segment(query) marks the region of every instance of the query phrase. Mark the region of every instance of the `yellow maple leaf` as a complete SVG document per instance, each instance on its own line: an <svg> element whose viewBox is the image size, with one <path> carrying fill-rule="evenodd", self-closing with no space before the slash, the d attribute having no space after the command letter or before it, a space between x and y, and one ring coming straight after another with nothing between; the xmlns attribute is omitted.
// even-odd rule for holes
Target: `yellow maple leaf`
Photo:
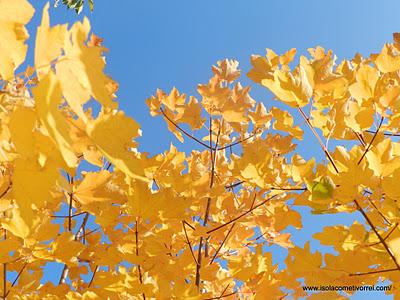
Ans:
<svg viewBox="0 0 400 300"><path fill-rule="evenodd" d="M132 119L128 117L121 111L114 113L103 113L95 120L90 122L87 127L87 131L88 135L92 141L107 158L111 162L119 169L127 175L133 178L143 180L147 182L148 180L144 175L144 169L143 160L139 159L138 155L129 149L133 146L132 139L140 135L140 133L138 124Z"/></svg>
<svg viewBox="0 0 400 300"><path fill-rule="evenodd" d="M96 46L90 47L84 44L88 37L90 29L90 24L87 18L84 18L83 22L78 22L73 25L69 32L64 48L64 55L60 57L56 65L56 72L61 84L62 92L68 103L75 113L80 117L85 120L87 119L83 111L82 105L86 103L92 97L98 101L104 106L109 107L116 108L116 103L112 102L113 95L108 86L113 81L103 73L105 62L102 56L104 48Z"/></svg>
<svg viewBox="0 0 400 300"><path fill-rule="evenodd" d="M25 41L29 36L24 25L28 23L33 15L34 9L28 1L24 0L20 0L6 1L0 1L0 40L2 41L0 44L0 77L4 80L12 79L15 69L24 62L27 49L27 45L25 45Z"/></svg>
<svg viewBox="0 0 400 300"><path fill-rule="evenodd" d="M376 56L374 61L380 71L384 73L396 71L400 69L400 58L399 51L391 44L385 44L380 53Z"/></svg>
<svg viewBox="0 0 400 300"><path fill-rule="evenodd" d="M49 8L49 3L47 3L43 9L41 25L38 28L35 45L35 64L39 78L40 78L42 74L46 74L51 66L51 62L58 58L61 54L62 49L64 45L67 32L67 25L58 25L51 28L50 25L50 19L48 10Z"/></svg>
<svg viewBox="0 0 400 300"><path fill-rule="evenodd" d="M77 157L73 149L73 142L69 133L70 129L68 128L71 126L66 117L60 112L59 107L60 101L62 97L60 86L54 73L50 72L39 82L38 86L33 89L33 92L36 103L36 110L40 120L46 128L51 138L59 148L62 155L67 166L71 168L75 167L77 163Z"/></svg>

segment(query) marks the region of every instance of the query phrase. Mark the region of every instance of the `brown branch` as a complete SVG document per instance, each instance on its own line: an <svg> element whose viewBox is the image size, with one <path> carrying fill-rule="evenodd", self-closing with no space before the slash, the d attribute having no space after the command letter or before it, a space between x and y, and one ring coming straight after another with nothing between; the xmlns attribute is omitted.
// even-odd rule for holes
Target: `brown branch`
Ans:
<svg viewBox="0 0 400 300"><path fill-rule="evenodd" d="M383 132L384 136L391 136L400 137L400 133L389 133ZM367 133L376 134L376 133L375 131L367 130L366 131Z"/></svg>
<svg viewBox="0 0 400 300"><path fill-rule="evenodd" d="M391 269L379 270L367 272L361 273L352 273L348 275L350 276L360 276L365 275L376 274L390 272L395 271L399 271L399 269L398 268L395 268Z"/></svg>
<svg viewBox="0 0 400 300"><path fill-rule="evenodd" d="M0 194L0 198L2 198L8 193L12 186L12 182L9 182L9 184L7 188L4 192Z"/></svg>
<svg viewBox="0 0 400 300"><path fill-rule="evenodd" d="M82 236L81 234L80 239L85 238L89 235L100 231L101 229L102 228L98 228L94 229L88 232L85 232Z"/></svg>
<svg viewBox="0 0 400 300"><path fill-rule="evenodd" d="M353 132L356 136L359 141L364 148L366 145L366 144L362 136L357 132L353 130L352 130Z"/></svg>
<svg viewBox="0 0 400 300"><path fill-rule="evenodd" d="M388 234L382 239L386 241L394 231L397 227L398 223L394 224L396 225L388 232ZM382 242L378 242L374 243L367 245L367 247L369 247L377 245L381 243Z"/></svg>
<svg viewBox="0 0 400 300"><path fill-rule="evenodd" d="M227 289L229 288L230 284L228 284L222 292L218 299L218 300L222 298L224 295Z"/></svg>
<svg viewBox="0 0 400 300"><path fill-rule="evenodd" d="M233 223L224 239L215 253L210 262L209 265L211 265L214 261L218 255L220 251L225 243L233 228L235 224L236 223Z"/></svg>
<svg viewBox="0 0 400 300"><path fill-rule="evenodd" d="M357 201L358 200L354 200L355 205L356 203L357 208L363 216L370 226L374 232L377 236L380 241L391 258L395 264L398 270L400 270L400 266L397 261L394 255L384 239L382 237L377 230L370 219L369 218L364 211Z"/></svg>
<svg viewBox="0 0 400 300"><path fill-rule="evenodd" d="M185 222L183 221L182 220L182 224L186 238L186 241L188 245L192 256L194 260L196 265L198 265L198 263L195 257L195 255L192 248L190 240L189 240L185 225Z"/></svg>
<svg viewBox="0 0 400 300"><path fill-rule="evenodd" d="M306 191L307 189L308 188L303 188L297 187L299 188L293 187L282 187L284 188L278 187L271 187L270 190L287 191Z"/></svg>
<svg viewBox="0 0 400 300"><path fill-rule="evenodd" d="M98 265L96 265L90 280L88 286L89 289L91 285L92 285L93 281L98 269Z"/></svg>
<svg viewBox="0 0 400 300"><path fill-rule="evenodd" d="M138 238L138 218L136 218L135 231L135 243L136 247L135 252L136 250L136 256L139 256ZM142 276L141 267L139 263L137 266L137 267L139 275L139 281L142 285L143 284L143 280ZM142 294L143 300L147 299L146 298L144 291Z"/></svg>
<svg viewBox="0 0 400 300"><path fill-rule="evenodd" d="M328 159L332 164L337 174L339 171L335 163L328 150L322 141L315 129L311 123L309 118L305 115L304 111L299 107L298 108L298 109L303 118L306 122L308 126L311 130L314 135L317 139L321 147Z"/></svg>
<svg viewBox="0 0 400 300"><path fill-rule="evenodd" d="M212 189L214 182L215 171L215 167L217 152L214 150L218 148L219 139L223 122L223 119L221 119L220 124L218 131L215 148L212 147L212 132L213 134L212 125L212 118L210 115L209 122L209 143L211 167L210 184L210 189ZM198 252L196 268L195 283L198 288L200 288L200 279L201 275L200 273L202 261L202 254L203 242L205 245L205 256L208 257L208 239L204 242L203 237L200 237ZM208 197L207 202L204 219L203 220L203 226L206 226L208 221L211 204L211 197Z"/></svg>
<svg viewBox="0 0 400 300"><path fill-rule="evenodd" d="M256 209L263 205L277 196L279 195L277 194L268 198L255 206L247 211L241 214L227 222L216 227L206 232L209 234L222 228L234 222L250 213Z"/></svg>
<svg viewBox="0 0 400 300"><path fill-rule="evenodd" d="M3 298L4 300L6 299L7 291L7 263L3 263ZM3 239L6 240L7 238L7 231L8 230L4 229L4 234ZM5 213L4 211L4 215L5 217Z"/></svg>
<svg viewBox="0 0 400 300"><path fill-rule="evenodd" d="M74 240L77 241L79 240L80 236L84 229L88 220L89 214L88 212L85 212L85 216L80 227L75 235ZM67 264L64 264L64 268L63 269L59 280L59 284L64 284L68 275L68 268Z"/></svg>
<svg viewBox="0 0 400 300"><path fill-rule="evenodd" d="M377 211L378 213L386 223L390 226L391 226L391 223L378 208L373 202L370 197L366 197L371 204Z"/></svg>
<svg viewBox="0 0 400 300"><path fill-rule="evenodd" d="M203 300L217 300L227 297L232 296L237 294L237 292L233 292L225 295L221 295L216 297L206 298Z"/></svg>
<svg viewBox="0 0 400 300"><path fill-rule="evenodd" d="M254 196L249 210L252 210L254 206L255 201L256 201L257 194L258 193L254 192Z"/></svg>
<svg viewBox="0 0 400 300"><path fill-rule="evenodd" d="M233 143L223 147L218 148L214 148L218 151L224 150L228 148L230 148L234 146L242 143L256 136L257 133L256 132L252 134L248 137Z"/></svg>
<svg viewBox="0 0 400 300"><path fill-rule="evenodd" d="M303 191L307 190L307 188L297 187L270 187L270 190L287 191ZM225 186L226 189L231 189L236 187L246 182L243 180Z"/></svg>
<svg viewBox="0 0 400 300"><path fill-rule="evenodd" d="M3 263L3 299L6 299L7 291L7 264L5 263Z"/></svg>
<svg viewBox="0 0 400 300"><path fill-rule="evenodd" d="M27 264L26 262L18 273L16 277L13 281L11 287L11 288L14 287L16 283L21 275L23 271L27 265ZM6 298L9 294L12 291L10 290L12 289L8 290L3 299L7 299Z"/></svg>
<svg viewBox="0 0 400 300"><path fill-rule="evenodd" d="M359 160L357 164L359 165L370 149L377 135L378 134L384 120L384 116L383 118L382 116L378 127L377 130L373 136L371 141L368 145L366 149L363 154Z"/></svg>
<svg viewBox="0 0 400 300"><path fill-rule="evenodd" d="M73 196L73 192L69 193L69 203L68 220L68 230L71 231L72 229L72 214L73 206L72 208ZM74 178L68 175L69 179L70 177L70 182L69 182L71 186L73 186Z"/></svg>
<svg viewBox="0 0 400 300"><path fill-rule="evenodd" d="M53 215L49 217L53 218L71 218L69 217L73 218L87 213L88 212L80 212L82 213L78 213L70 216L59 216Z"/></svg>
<svg viewBox="0 0 400 300"><path fill-rule="evenodd" d="M203 246L203 237L200 237L199 247L197 261L198 262L196 266L196 272L195 279L195 283L199 290L200 284L200 272L202 259L201 250Z"/></svg>
<svg viewBox="0 0 400 300"><path fill-rule="evenodd" d="M227 189L231 189L236 187L244 183L246 181L238 181L240 182L233 183L224 187Z"/></svg>
<svg viewBox="0 0 400 300"><path fill-rule="evenodd" d="M190 224L186 221L182 221L187 225L193 230L195 230L195 227Z"/></svg>
<svg viewBox="0 0 400 300"><path fill-rule="evenodd" d="M75 235L75 240L79 240L82 235L81 236L82 232L83 232L88 220L89 214L87 211L80 227Z"/></svg>
<svg viewBox="0 0 400 300"><path fill-rule="evenodd" d="M68 275L68 268L66 264L65 263L59 280L59 284L58 282L59 285L65 283L67 275Z"/></svg>
<svg viewBox="0 0 400 300"><path fill-rule="evenodd" d="M164 108L160 108L161 113L162 113L167 120L172 124L181 132L188 137L193 140L205 147L209 149L211 148L206 144L192 135L187 132L172 120L168 117L163 109Z"/></svg>

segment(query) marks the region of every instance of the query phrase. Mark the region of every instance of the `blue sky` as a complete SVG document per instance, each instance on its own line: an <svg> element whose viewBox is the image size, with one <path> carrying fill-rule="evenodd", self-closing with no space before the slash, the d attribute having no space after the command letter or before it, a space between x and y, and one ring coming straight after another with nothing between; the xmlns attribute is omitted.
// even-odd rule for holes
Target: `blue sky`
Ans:
<svg viewBox="0 0 400 300"><path fill-rule="evenodd" d="M265 48L270 48L279 54L293 47L298 48L298 54L306 54L306 49L320 45L327 49L332 49L339 59L352 58L357 51L366 57L373 52L378 52L384 43L391 41L393 32L400 31L400 1L344 0L333 1L299 0L274 1L258 0L205 0L199 1L177 0L169 1L141 0L95 0L95 9L92 14L86 10L78 18L73 11L66 11L62 6L51 10L52 23L71 22L88 14L94 32L105 40L104 45L110 49L107 58L107 71L120 85L118 96L120 107L141 124L144 135L139 141L141 150L154 154L167 150L171 142L179 146L179 142L167 132L166 126L160 118L151 118L144 102L158 87L168 91L175 86L182 92L189 94L195 94L197 84L207 82L211 74L211 65L224 58L233 58L238 60L245 75L250 67L249 59L251 54L265 54ZM302 244L325 225L340 222L349 225L355 218L360 219L357 215L312 216L303 209L305 216L303 220L306 228L298 232L293 231L295 242ZM315 156L321 160L322 155L316 141L310 134L306 134L304 144L300 146L301 153L308 157ZM265 102L268 106L274 103L271 94L264 89L254 85L251 93L254 99ZM29 28L32 36L41 16L41 10L46 2L42 0L35 0L37 12ZM367 299L369 295L375 299L391 299L378 293L370 294L363 293L351 299ZM278 260L285 256L285 251L274 249ZM313 249L324 249L316 242L312 242ZM244 75L241 81L245 84L252 84ZM301 124L306 131L307 127Z"/></svg>

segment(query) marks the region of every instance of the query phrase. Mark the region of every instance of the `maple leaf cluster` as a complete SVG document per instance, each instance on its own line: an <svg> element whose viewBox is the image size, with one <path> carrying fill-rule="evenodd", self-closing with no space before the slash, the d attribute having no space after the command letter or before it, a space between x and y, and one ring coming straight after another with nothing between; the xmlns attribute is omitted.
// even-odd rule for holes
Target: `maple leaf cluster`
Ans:
<svg viewBox="0 0 400 300"><path fill-rule="evenodd" d="M397 200L400 196L400 144L397 139L400 125L400 44L398 35L377 54L337 62L333 53L319 47L309 50L310 57L301 56L296 66L294 48L280 56L269 49L265 56L252 56L248 78L270 90L279 101L288 106L286 110L273 106L268 109L250 96L250 88L237 82L241 74L237 61L225 59L213 66L211 79L197 88L198 95L189 97L175 88L167 92L160 90L146 100L151 115L162 117L168 128L180 142L195 145L196 149L187 154L172 144L169 150L154 156L138 151L137 139L142 133L138 124L119 109L116 100L117 83L105 74L104 48L99 37L92 34L87 18L70 26L64 25L50 26L49 5L45 6L36 36L33 66L16 75L16 70L25 62L28 34L25 27L35 11L27 0L0 1L0 223L1 227L0 262L2 270L0 297L14 299L267 299L299 298L307 296L301 285L364 285L386 280L394 284L389 292L399 298L400 260L400 212ZM315 214L358 213L364 222L355 221L351 226L334 225L313 236L319 243L334 248L334 253L311 252L309 241L302 248L292 242L288 227L302 228L301 216L293 205L310 207ZM314 158L307 160L296 153L296 144L303 140L303 130L308 130L314 137L326 159L318 163ZM265 245L275 245L289 250L283 268L278 268ZM58 283L44 282L46 266L53 261L62 265L60 274L52 274ZM310 299L333 299L346 298L343 293L311 294ZM294 123L302 117L305 129ZM328 148L327 141L335 141L335 147Z"/></svg>

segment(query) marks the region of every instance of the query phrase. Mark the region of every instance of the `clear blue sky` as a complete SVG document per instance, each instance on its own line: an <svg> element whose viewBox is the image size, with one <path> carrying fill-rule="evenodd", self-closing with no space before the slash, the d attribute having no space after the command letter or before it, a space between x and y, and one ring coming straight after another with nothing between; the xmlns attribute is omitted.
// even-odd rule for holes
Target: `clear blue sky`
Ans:
<svg viewBox="0 0 400 300"><path fill-rule="evenodd" d="M89 16L94 32L105 39L104 45L110 49L107 58L107 73L120 83L119 97L120 107L141 124L144 134L140 141L140 149L154 154L168 149L171 141L175 144L180 144L167 130L161 118L151 118L144 102L158 87L168 91L174 86L188 94L194 94L197 84L207 82L211 72L211 65L222 58L233 58L239 60L242 69L246 72L250 69L249 59L251 54L264 54L266 48L272 48L276 53L281 53L293 47L298 48L298 54L306 54L306 49L320 45L327 49L332 49L339 59L352 58L357 51L366 56L373 52L378 52L385 42L391 41L393 32L400 31L400 1L344 0L335 1L297 0L278 1L256 0L203 0L199 1L177 0L170 1L138 0L95 0L95 12L89 13L86 9L81 16L77 17L73 11L67 11L62 7L51 10L52 23L73 22L84 14ZM357 215L328 215L312 217L307 212L303 220L306 229L294 233L294 241L301 245L325 225L341 222L349 226ZM307 134L304 138L308 141L300 149L307 157L314 156L322 158L318 145L311 135ZM252 97L259 101L264 101L269 107L273 100L271 95L264 89L254 86L252 90ZM41 10L46 1L36 0L35 5L37 12L29 28L32 35L40 19ZM370 294L363 293L351 299L382 299L378 293ZM279 260L284 257L285 252L272 247ZM312 249L325 250L315 241ZM242 82L247 85L252 83L243 76Z"/></svg>

